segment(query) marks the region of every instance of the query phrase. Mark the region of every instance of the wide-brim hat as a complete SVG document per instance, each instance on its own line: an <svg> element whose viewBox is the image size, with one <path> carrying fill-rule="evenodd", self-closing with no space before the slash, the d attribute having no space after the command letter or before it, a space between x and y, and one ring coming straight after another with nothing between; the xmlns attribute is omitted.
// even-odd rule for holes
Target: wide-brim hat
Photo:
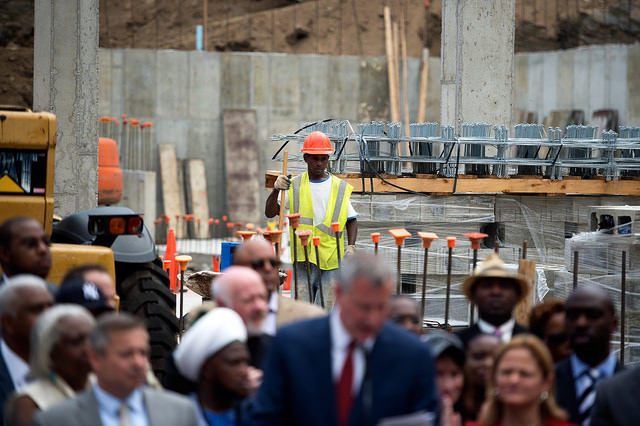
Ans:
<svg viewBox="0 0 640 426"><path fill-rule="evenodd" d="M471 301L473 300L473 291L476 284L479 280L486 278L495 278L507 280L511 280L519 291L518 302L526 297L529 291L529 286L527 280L520 274L514 274L506 268L504 263L496 253L491 253L480 265L476 267L472 274L463 282L462 289L465 296Z"/></svg>

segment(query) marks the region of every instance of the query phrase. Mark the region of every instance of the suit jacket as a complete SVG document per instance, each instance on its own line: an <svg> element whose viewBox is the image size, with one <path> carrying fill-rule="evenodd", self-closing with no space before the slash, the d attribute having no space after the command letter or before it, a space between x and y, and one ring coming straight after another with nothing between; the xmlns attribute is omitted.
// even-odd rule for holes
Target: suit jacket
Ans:
<svg viewBox="0 0 640 426"><path fill-rule="evenodd" d="M262 369L263 363L272 340L272 336L263 333L259 335L253 336L248 336L246 344L250 355L250 365L257 368Z"/></svg>
<svg viewBox="0 0 640 426"><path fill-rule="evenodd" d="M296 323L282 328L273 340L266 360L263 382L245 417L250 425L291 425L322 426L337 424L337 414L331 364L331 344L329 318L323 317ZM393 324L386 322L379 333L373 347L368 355L365 377L353 404L349 425L374 425L382 418L425 410L437 413L437 395L434 380L433 362L431 358L428 345L420 341L417 337Z"/></svg>
<svg viewBox="0 0 640 426"><path fill-rule="evenodd" d="M0 423L4 422L4 410L5 404L9 398L9 397L14 391L14 385L10 374L3 356L0 353Z"/></svg>
<svg viewBox="0 0 640 426"><path fill-rule="evenodd" d="M102 426L98 404L92 388L79 394L75 397L54 405L46 410L37 412L34 418L34 425L51 426L63 425L68 426ZM161 426L186 425L197 426L196 408L190 400L171 392L160 391L144 387L143 392L145 405L150 426Z"/></svg>
<svg viewBox="0 0 640 426"><path fill-rule="evenodd" d="M276 328L279 329L285 325L296 321L326 315L323 309L316 305L293 299L284 297L280 295L278 297L278 309L276 315Z"/></svg>
<svg viewBox="0 0 640 426"><path fill-rule="evenodd" d="M568 411L570 416L568 420L572 423L579 424L579 417L577 400L576 395L575 383L570 358L567 358L557 364L555 368L556 376L556 401L560 407ZM614 371L614 375L625 368L617 362Z"/></svg>
<svg viewBox="0 0 640 426"><path fill-rule="evenodd" d="M469 327L461 330L455 331L455 333L460 339L464 345L466 347L471 340L476 336L482 334L479 327L477 323ZM512 336L517 334L530 332L528 328L517 323L515 323L512 334Z"/></svg>
<svg viewBox="0 0 640 426"><path fill-rule="evenodd" d="M640 367L622 372L596 385L596 399L591 414L591 426L606 426L610 425L627 426L635 426L640 424L640 411L637 409L638 405L638 396L640 393Z"/></svg>

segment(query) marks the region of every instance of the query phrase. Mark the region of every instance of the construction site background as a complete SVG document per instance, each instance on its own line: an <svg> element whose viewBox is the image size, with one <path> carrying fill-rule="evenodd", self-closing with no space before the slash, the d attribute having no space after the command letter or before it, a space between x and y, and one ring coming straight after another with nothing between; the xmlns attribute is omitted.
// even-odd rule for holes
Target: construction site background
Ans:
<svg viewBox="0 0 640 426"><path fill-rule="evenodd" d="M281 0L208 1L208 26L207 49L211 51L237 51L370 56L384 55L384 27L382 10L385 0L305 0L301 1ZM640 0L516 0L515 52L551 51L595 44L620 43L635 43L640 37ZM204 23L204 2L200 0L176 2L169 0L100 0L100 48L170 49L195 50L196 26ZM0 62L10 65L0 70L0 99L2 103L31 107L33 80L33 0L9 0L0 7ZM441 0L431 1L428 10L423 0L387 1L394 15L406 19L407 56L420 58L425 41L432 57L440 57Z"/></svg>

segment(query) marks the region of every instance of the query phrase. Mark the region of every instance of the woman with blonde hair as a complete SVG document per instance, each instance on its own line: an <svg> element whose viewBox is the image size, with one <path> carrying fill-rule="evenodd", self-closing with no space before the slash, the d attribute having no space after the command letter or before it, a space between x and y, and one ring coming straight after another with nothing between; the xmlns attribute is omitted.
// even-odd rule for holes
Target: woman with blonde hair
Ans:
<svg viewBox="0 0 640 426"><path fill-rule="evenodd" d="M483 426L519 426L523 425L538 426L566 426L572 424L567 422L568 414L556 404L554 396L554 385L555 377L553 360L547 348L539 338L528 334L522 334L513 337L511 341L497 349L494 355L494 361L488 378L487 397L479 418L479 424Z"/></svg>

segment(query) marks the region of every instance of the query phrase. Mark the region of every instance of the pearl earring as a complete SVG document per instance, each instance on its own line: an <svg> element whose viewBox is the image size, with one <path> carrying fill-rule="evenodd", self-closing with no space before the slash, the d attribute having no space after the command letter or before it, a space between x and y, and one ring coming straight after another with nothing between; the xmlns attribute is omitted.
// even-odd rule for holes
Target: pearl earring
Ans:
<svg viewBox="0 0 640 426"><path fill-rule="evenodd" d="M541 403L547 400L549 395L550 394L546 391L542 392L539 398Z"/></svg>

